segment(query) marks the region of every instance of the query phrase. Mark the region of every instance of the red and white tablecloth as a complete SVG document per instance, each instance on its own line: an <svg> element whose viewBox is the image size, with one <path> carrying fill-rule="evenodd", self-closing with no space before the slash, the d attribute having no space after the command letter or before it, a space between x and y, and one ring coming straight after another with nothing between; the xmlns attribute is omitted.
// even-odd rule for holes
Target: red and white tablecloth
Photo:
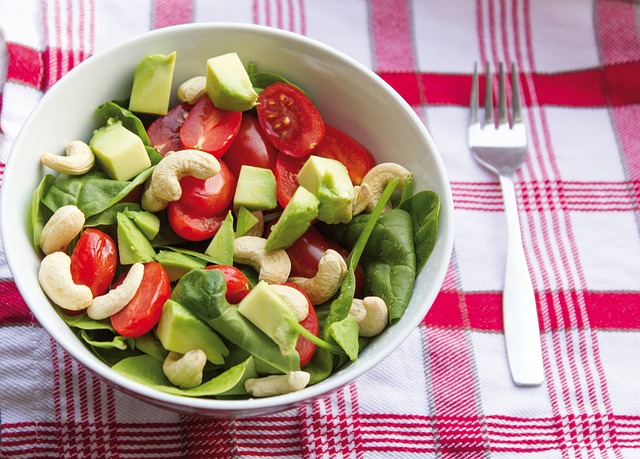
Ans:
<svg viewBox="0 0 640 459"><path fill-rule="evenodd" d="M89 56L148 30L188 22L227 21L264 24L297 32L336 47L379 73L410 103L431 132L444 159L453 190L456 232L452 261L441 293L420 327L382 364L335 394L299 409L254 419L220 420L180 415L150 406L111 388L89 374L56 345L29 314L0 252L0 456L5 458L101 457L110 458L236 457L463 458L640 458L640 4L622 0L368 0L0 0L0 176L18 130L38 100L62 75ZM536 292L545 368L545 382L541 387L521 388L512 385L506 360L500 306L506 242L506 226L498 180L475 163L466 145L469 93L474 62L515 62L521 72L527 129L530 135L529 158L516 183L526 253Z"/></svg>

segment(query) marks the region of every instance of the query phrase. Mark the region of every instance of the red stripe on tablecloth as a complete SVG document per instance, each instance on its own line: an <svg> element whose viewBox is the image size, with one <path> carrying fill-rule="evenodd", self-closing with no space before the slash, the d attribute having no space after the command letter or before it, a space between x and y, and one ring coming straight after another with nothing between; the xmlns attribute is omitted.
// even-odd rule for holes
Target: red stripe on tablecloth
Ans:
<svg viewBox="0 0 640 459"><path fill-rule="evenodd" d="M0 281L0 325L25 324L31 324L36 323L36 321L18 290L13 281Z"/></svg>
<svg viewBox="0 0 640 459"><path fill-rule="evenodd" d="M640 210L640 202L638 190L640 190L640 180L613 182L600 181L596 182L586 181L566 181L562 180L541 182L535 179L531 181L518 181L518 188L520 192L518 199L525 212L538 212L562 210L567 211L594 212L635 212ZM461 210L492 211L504 212L502 195L499 182L455 182L451 183L455 208Z"/></svg>
<svg viewBox="0 0 640 459"><path fill-rule="evenodd" d="M411 15L409 0L374 0L370 2L371 28L372 39L374 44L375 69L379 72L414 70L414 60Z"/></svg>
<svg viewBox="0 0 640 459"><path fill-rule="evenodd" d="M175 25L188 23L192 21L193 11L192 0L155 0L153 3L153 9L152 28L161 28Z"/></svg>
<svg viewBox="0 0 640 459"><path fill-rule="evenodd" d="M459 328L463 327L462 307L466 308L470 328L474 330L502 332L501 303L502 297L500 292L487 292L465 293L441 291L425 318L425 324L430 327ZM593 292L587 291L582 294L584 298L584 307L587 311L589 326L595 329L626 330L640 330L640 292ZM551 330L566 329L576 326L582 327L586 325L582 319L577 319L577 324L566 319L570 315L569 308L575 308L578 301L576 292L548 292L542 295L536 294L538 305L542 302L546 304L557 301L560 306L559 310L550 308L547 320ZM541 320L541 330L544 325Z"/></svg>
<svg viewBox="0 0 640 459"><path fill-rule="evenodd" d="M7 80L20 83L37 88L41 88L44 76L44 67L42 55L38 50L17 43L7 42L6 47L8 55Z"/></svg>
<svg viewBox="0 0 640 459"><path fill-rule="evenodd" d="M256 24L261 24L291 31L306 35L306 21L304 0L254 0L252 5L253 21Z"/></svg>
<svg viewBox="0 0 640 459"><path fill-rule="evenodd" d="M193 416L184 418L182 425L183 429L183 444L186 448L186 457L215 457L221 459L230 459L236 457L235 448L236 450L234 434L235 428L234 421Z"/></svg>
<svg viewBox="0 0 640 459"><path fill-rule="evenodd" d="M328 396L301 407L298 411L299 417L302 456L306 458L317 457L351 457L362 458L360 428L359 419L360 415L357 400L357 391L353 383L345 388L340 388Z"/></svg>

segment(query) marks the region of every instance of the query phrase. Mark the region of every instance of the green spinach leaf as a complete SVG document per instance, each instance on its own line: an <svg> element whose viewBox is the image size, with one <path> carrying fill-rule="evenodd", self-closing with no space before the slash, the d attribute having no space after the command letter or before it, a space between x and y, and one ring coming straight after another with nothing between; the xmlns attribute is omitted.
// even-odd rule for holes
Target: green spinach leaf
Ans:
<svg viewBox="0 0 640 459"><path fill-rule="evenodd" d="M58 176L55 182L49 189L42 201L52 212L65 205L75 205L82 211L86 218L99 214L117 203L136 187L141 184L152 174L154 166L141 173L131 181L120 181L109 179L104 173L95 171L79 176Z"/></svg>
<svg viewBox="0 0 640 459"><path fill-rule="evenodd" d="M33 193L30 205L29 218L29 229L32 236L32 243L37 253L41 254L40 241L40 235L45 224L52 215L52 211L42 204L42 200L55 181L55 176L50 174L46 174L41 181L39 185Z"/></svg>
<svg viewBox="0 0 640 459"><path fill-rule="evenodd" d="M226 283L223 273L218 270L193 269L181 277L171 295L171 299L179 303L201 319L207 322L218 317L222 314L229 308L229 303L225 300L226 288Z"/></svg>
<svg viewBox="0 0 640 459"><path fill-rule="evenodd" d="M416 273L419 273L431 254L435 245L438 233L440 204L440 197L438 193L430 190L426 190L417 193L401 203L400 208L407 211L411 215L413 226L413 237L416 254Z"/></svg>

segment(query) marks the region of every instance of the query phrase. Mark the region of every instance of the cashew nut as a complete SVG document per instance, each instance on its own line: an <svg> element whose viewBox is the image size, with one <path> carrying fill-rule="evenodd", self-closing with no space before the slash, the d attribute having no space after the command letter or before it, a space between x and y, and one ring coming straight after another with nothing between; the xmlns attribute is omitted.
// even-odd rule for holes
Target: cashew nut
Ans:
<svg viewBox="0 0 640 459"><path fill-rule="evenodd" d="M329 300L339 289L344 279L347 270L347 266L345 260L339 253L332 249L327 249L319 261L316 275L310 278L296 277L289 278L288 281L294 283L302 288L313 305L321 304Z"/></svg>
<svg viewBox="0 0 640 459"><path fill-rule="evenodd" d="M182 194L180 180L187 176L192 176L198 179L207 179L217 174L220 170L220 163L213 155L199 150L182 150L165 155L157 165L153 172L148 185L142 197L141 204L144 210L157 212L165 208L171 202L179 200Z"/></svg>
<svg viewBox="0 0 640 459"><path fill-rule="evenodd" d="M288 254L282 249L265 251L266 239L254 236L242 236L234 240L234 262L251 266L259 272L259 280L263 280L269 284L281 284L285 282L290 274L291 264Z"/></svg>
<svg viewBox="0 0 640 459"><path fill-rule="evenodd" d="M86 309L91 303L93 299L93 295L91 290L88 286L80 284L76 284L73 280L71 273L71 258L65 253L60 251L56 251L44 257L39 268L38 279L41 286L47 296L56 304L62 308L67 310L76 311Z"/></svg>
<svg viewBox="0 0 640 459"><path fill-rule="evenodd" d="M198 386L202 383L203 369L207 361L207 357L203 350L199 349L189 350L185 355L174 352L169 352L163 363L162 369L168 380L173 384L183 389L188 389Z"/></svg>
<svg viewBox="0 0 640 459"><path fill-rule="evenodd" d="M359 335L365 337L371 337L380 334L385 328L388 322L388 309L386 303L382 298L375 296L370 296L363 299L353 299L349 314L357 320L359 327Z"/></svg>
<svg viewBox="0 0 640 459"><path fill-rule="evenodd" d="M89 145L81 141L72 141L66 145L65 156L45 154L41 157L42 164L60 173L71 175L80 175L89 172L94 165L95 160L95 156Z"/></svg>
<svg viewBox="0 0 640 459"><path fill-rule="evenodd" d="M352 215L357 215L365 211L368 205L368 202L366 194L368 195L367 188L363 189L359 184L354 187L354 197L352 205Z"/></svg>
<svg viewBox="0 0 640 459"><path fill-rule="evenodd" d="M74 205L67 205L58 208L51 218L47 222L42 229L39 242L42 250L45 255L49 254L56 251L64 251L72 240L79 234L83 227L85 222L85 217L80 209Z"/></svg>
<svg viewBox="0 0 640 459"><path fill-rule="evenodd" d="M206 76L196 76L182 83L177 90L177 96L180 101L194 105L202 95L204 95L206 91Z"/></svg>
<svg viewBox="0 0 640 459"><path fill-rule="evenodd" d="M300 291L293 287L285 285L271 285L271 288L282 297L285 302L289 305L296 315L298 322L305 320L309 312L309 303L306 296Z"/></svg>
<svg viewBox="0 0 640 459"><path fill-rule="evenodd" d="M274 375L258 378L250 378L245 381L245 388L249 394L255 397L264 397L280 395L301 390L306 387L310 380L310 373L303 371L292 371L284 375Z"/></svg>
<svg viewBox="0 0 640 459"><path fill-rule="evenodd" d="M105 294L94 298L91 304L87 309L87 313L90 318L96 320L102 320L120 311L129 303L136 293L142 281L144 271L144 267L142 263L136 263L132 265L123 282L119 286Z"/></svg>
<svg viewBox="0 0 640 459"><path fill-rule="evenodd" d="M366 210L371 213L376 206L388 183L395 178L399 179L397 187L400 190L404 185L405 178L411 175L411 172L399 164L390 163L382 163L375 166L365 175L360 185L361 191L368 202ZM391 207L390 203L385 208L386 211Z"/></svg>

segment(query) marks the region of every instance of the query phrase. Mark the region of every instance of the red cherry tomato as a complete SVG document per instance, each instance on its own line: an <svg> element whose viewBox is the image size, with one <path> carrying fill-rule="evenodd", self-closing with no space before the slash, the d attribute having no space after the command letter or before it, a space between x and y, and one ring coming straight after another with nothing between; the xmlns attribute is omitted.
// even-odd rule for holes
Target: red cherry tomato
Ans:
<svg viewBox="0 0 640 459"><path fill-rule="evenodd" d="M308 159L307 156L298 158L289 156L282 153L278 153L274 171L274 175L276 179L277 189L277 200L280 206L284 208L288 204L299 185L297 178L298 173Z"/></svg>
<svg viewBox="0 0 640 459"><path fill-rule="evenodd" d="M183 177L180 182L182 190L181 198L178 201L185 210L192 214L204 217L211 217L220 213L228 208L234 196L236 185L236 178L231 172L223 160L219 160L220 166L220 172L209 179L203 180L190 176Z"/></svg>
<svg viewBox="0 0 640 459"><path fill-rule="evenodd" d="M186 103L180 103L173 108L165 115L158 118L151 124L147 130L147 134L153 147L163 156L170 151L177 151L182 149L182 142L180 138L180 130L192 106Z"/></svg>
<svg viewBox="0 0 640 459"><path fill-rule="evenodd" d="M278 150L290 156L299 157L308 155L322 140L325 134L325 127L321 116L311 100L299 89L289 84L281 82L277 82L267 86L259 95L257 110L258 118L263 129L268 138Z"/></svg>
<svg viewBox="0 0 640 459"><path fill-rule="evenodd" d="M319 330L319 325L315 309L306 294L298 285L291 283L284 283L284 285L294 288L303 294L307 300L308 306L308 314L306 318L298 323L315 336L318 336ZM296 350L298 351L300 358L300 366L303 367L307 365L311 360L316 348L316 345L303 336L299 336L296 346Z"/></svg>
<svg viewBox="0 0 640 459"><path fill-rule="evenodd" d="M226 281L226 300L231 304L237 304L251 291L251 286L249 281L242 271L235 267L224 265L211 265L204 268L210 270L220 270Z"/></svg>
<svg viewBox="0 0 640 459"><path fill-rule="evenodd" d="M176 234L184 239L191 241L201 241L212 238L217 232L227 215L227 210L210 217L203 217L195 214L187 209L179 202L170 202L167 208L167 217L170 226Z"/></svg>
<svg viewBox="0 0 640 459"><path fill-rule="evenodd" d="M200 150L208 152L218 158L224 154L231 144L239 129L242 118L242 112L234 112L218 109L211 101L209 97L205 95L199 99L188 114L180 131L180 136L183 148Z"/></svg>
<svg viewBox="0 0 640 459"><path fill-rule="evenodd" d="M237 177L240 171L242 165L247 165L269 169L273 170L276 162L277 151L273 145L267 138L257 118L244 112L238 133L223 157L232 173Z"/></svg>
<svg viewBox="0 0 640 459"><path fill-rule="evenodd" d="M94 297L100 296L106 292L111 284L115 273L118 261L118 252L117 247L113 239L105 233L92 227L84 230L77 243L71 256L71 274L75 283L88 286L91 290Z"/></svg>
<svg viewBox="0 0 640 459"><path fill-rule="evenodd" d="M143 335L152 329L160 319L163 306L170 296L171 291L169 277L164 269L158 262L149 262L144 265L144 272L141 284L131 301L119 312L111 316L111 323L116 332L123 336L133 338ZM124 280L124 275L118 281Z"/></svg>
<svg viewBox="0 0 640 459"><path fill-rule="evenodd" d="M342 255L345 260L348 256L348 251L338 244L327 238L321 233L314 226L310 226L308 230L289 247L285 249L291 261L290 277L312 277L316 275L319 261L326 250L333 249ZM357 267L355 271L356 283L356 293L359 294L363 289L365 280L364 275L360 267Z"/></svg>
<svg viewBox="0 0 640 459"><path fill-rule="evenodd" d="M326 131L324 139L313 152L314 155L337 160L345 165L349 173L351 180L354 185L359 185L368 171L375 166L375 161L370 152L350 136L336 128L329 125L325 125Z"/></svg>

